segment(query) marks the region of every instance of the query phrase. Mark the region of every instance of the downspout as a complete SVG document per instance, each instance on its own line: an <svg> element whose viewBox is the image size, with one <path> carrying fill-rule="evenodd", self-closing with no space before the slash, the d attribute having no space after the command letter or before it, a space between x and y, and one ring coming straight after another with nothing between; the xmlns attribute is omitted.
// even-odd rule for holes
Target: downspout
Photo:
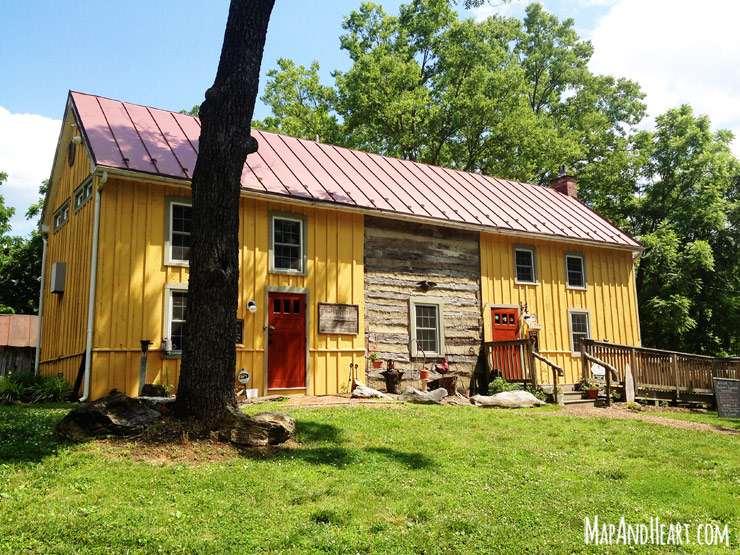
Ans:
<svg viewBox="0 0 740 555"><path fill-rule="evenodd" d="M36 347L34 371L35 375L38 376L40 367L40 352L41 348L42 326L43 304L44 299L45 277L46 260L47 250L47 234L41 231L41 235L43 243L42 260L40 285L37 332L37 343Z"/></svg>
<svg viewBox="0 0 740 555"><path fill-rule="evenodd" d="M83 396L79 400L81 403L87 401L90 393L91 371L91 364L93 340L94 305L95 297L97 266L98 250L100 215L100 204L102 188L108 178L107 171L103 171L101 179L96 191L94 209L94 222L90 277L89 300L87 330L87 339L85 355L85 367Z"/></svg>

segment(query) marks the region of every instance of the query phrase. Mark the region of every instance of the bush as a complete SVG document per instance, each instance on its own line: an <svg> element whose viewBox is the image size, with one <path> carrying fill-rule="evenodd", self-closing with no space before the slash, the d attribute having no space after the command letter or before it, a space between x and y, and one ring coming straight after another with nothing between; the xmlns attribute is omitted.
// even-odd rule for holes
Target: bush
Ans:
<svg viewBox="0 0 740 555"><path fill-rule="evenodd" d="M6 378L0 378L0 404L5 404L16 401L35 403L56 402L64 401L72 394L72 386L63 378L56 376L37 376L33 374L26 374L10 373Z"/></svg>
<svg viewBox="0 0 740 555"><path fill-rule="evenodd" d="M517 383L512 383L508 382L501 377L497 377L489 384L488 395L494 395L503 392L520 390L524 389L522 385Z"/></svg>

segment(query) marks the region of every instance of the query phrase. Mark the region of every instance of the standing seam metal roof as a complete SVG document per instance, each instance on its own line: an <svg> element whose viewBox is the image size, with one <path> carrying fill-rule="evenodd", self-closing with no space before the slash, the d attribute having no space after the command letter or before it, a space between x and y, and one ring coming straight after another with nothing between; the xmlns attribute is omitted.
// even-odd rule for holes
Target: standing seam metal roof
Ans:
<svg viewBox="0 0 740 555"><path fill-rule="evenodd" d="M630 248L642 248L638 242L579 201L549 188L374 154L257 130L251 131L260 144L258 152L247 157L242 176L242 189L254 193L337 204L373 212L381 211L430 220L486 227L494 231L516 232ZM70 97L96 165L190 181L197 158L200 123L196 117L71 91Z"/></svg>

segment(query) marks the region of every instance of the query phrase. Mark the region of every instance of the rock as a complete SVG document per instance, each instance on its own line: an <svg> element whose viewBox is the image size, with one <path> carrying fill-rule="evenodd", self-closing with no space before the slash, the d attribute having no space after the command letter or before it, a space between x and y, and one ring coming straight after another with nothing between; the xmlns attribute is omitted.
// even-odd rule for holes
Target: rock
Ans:
<svg viewBox="0 0 740 555"><path fill-rule="evenodd" d="M150 397L168 397L167 391L165 390L164 386L157 384L152 384L148 383L143 385L142 389L139 396Z"/></svg>
<svg viewBox="0 0 740 555"><path fill-rule="evenodd" d="M278 395L273 395L269 396L253 398L246 399L245 404L258 404L274 402L279 402L284 401L288 398L286 396Z"/></svg>
<svg viewBox="0 0 740 555"><path fill-rule="evenodd" d="M554 385L550 384L539 385L540 390L545 394L547 403L555 403L554 390ZM558 405L564 406L564 393L562 387L558 386Z"/></svg>
<svg viewBox="0 0 740 555"><path fill-rule="evenodd" d="M282 413L271 413L265 412L250 416L243 413L236 407L228 407L223 416L219 426L219 438L223 441L228 441L241 445L256 446L273 445L282 443L291 437L296 432L296 421L291 417Z"/></svg>
<svg viewBox="0 0 740 555"><path fill-rule="evenodd" d="M152 424L161 418L161 414L142 403L121 393L116 393L72 410L57 424L56 431L59 436L75 441L82 441L94 438L101 438L113 435L115 436L130 437L141 435L146 427Z"/></svg>
<svg viewBox="0 0 740 555"><path fill-rule="evenodd" d="M546 403L538 399L530 393L525 391L510 391L496 394L492 396L487 396L477 395L471 398L476 406L489 407L512 408L527 408L545 405Z"/></svg>
<svg viewBox="0 0 740 555"><path fill-rule="evenodd" d="M351 396L354 398L377 398L381 399L392 400L390 396L377 390L364 385L358 385L352 392Z"/></svg>
<svg viewBox="0 0 740 555"><path fill-rule="evenodd" d="M442 399L447 398L448 393L445 389L439 388L431 392L422 392L410 386L407 386L406 390L400 395L399 400L410 403L429 404L441 404Z"/></svg>

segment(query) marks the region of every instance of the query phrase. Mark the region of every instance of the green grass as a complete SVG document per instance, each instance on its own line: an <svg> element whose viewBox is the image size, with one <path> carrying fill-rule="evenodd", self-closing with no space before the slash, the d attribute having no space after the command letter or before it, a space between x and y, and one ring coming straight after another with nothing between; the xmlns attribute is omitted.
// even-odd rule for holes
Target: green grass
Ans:
<svg viewBox="0 0 740 555"><path fill-rule="evenodd" d="M551 414L552 408L513 412L460 407L356 408L278 408L297 418L299 447L271 455L250 451L229 461L191 467L180 464L162 465L108 458L97 444L75 445L56 441L52 428L68 408L0 407L0 552L236 552L521 553L588 552L583 543L583 518L598 515L600 520L617 523L621 516L634 523L647 523L652 515L665 522L729 524L732 549L740 549L740 436L675 429L633 420L581 419ZM639 550L674 552L674 547L647 547ZM688 549L708 553L708 549L692 544ZM604 553L603 546L588 549Z"/></svg>

